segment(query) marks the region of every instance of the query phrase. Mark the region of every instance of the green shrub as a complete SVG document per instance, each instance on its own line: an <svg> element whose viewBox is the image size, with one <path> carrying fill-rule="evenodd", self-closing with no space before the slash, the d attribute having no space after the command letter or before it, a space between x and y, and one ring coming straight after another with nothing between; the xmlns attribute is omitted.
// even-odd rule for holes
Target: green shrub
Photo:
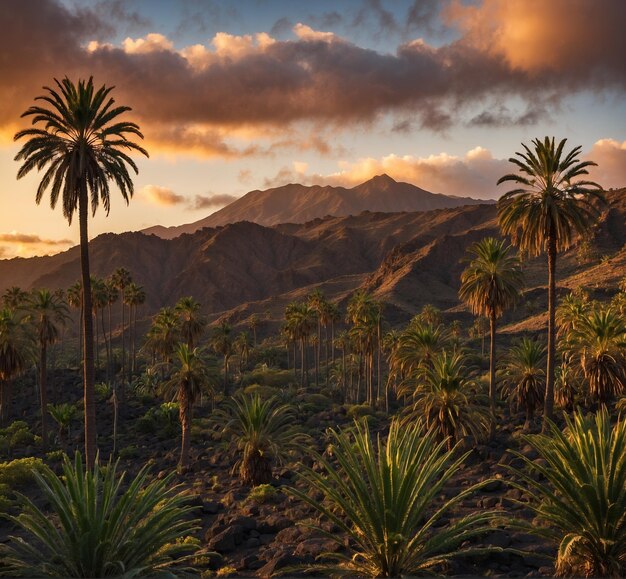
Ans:
<svg viewBox="0 0 626 579"><path fill-rule="evenodd" d="M248 496L249 500L254 502L260 504L271 502L277 497L278 491L276 488L269 484L262 484L252 488Z"/></svg>
<svg viewBox="0 0 626 579"><path fill-rule="evenodd" d="M368 404L364 403L365 404L346 405L346 414L348 418L352 419L356 419L361 418L367 416L374 416L375 412L373 408Z"/></svg>
<svg viewBox="0 0 626 579"><path fill-rule="evenodd" d="M144 416L137 421L137 428L140 432L157 434L161 437L170 438L180 435L179 406L177 402L166 402L157 407L149 409Z"/></svg>
<svg viewBox="0 0 626 579"><path fill-rule="evenodd" d="M58 463L62 462L67 455L63 450L53 450L55 451L51 451L46 454L46 459L51 463Z"/></svg>
<svg viewBox="0 0 626 579"><path fill-rule="evenodd" d="M139 452L138 448L134 445L130 445L126 447L119 450L119 455L121 459L133 459L139 457Z"/></svg>
<svg viewBox="0 0 626 579"><path fill-rule="evenodd" d="M242 377L242 386L246 387L252 385L270 386L272 387L281 389L296 382L296 381L293 371L289 370L283 370L261 366L255 369Z"/></svg>
<svg viewBox="0 0 626 579"><path fill-rule="evenodd" d="M40 458L28 457L7 462L0 463L0 513L5 513L14 503L15 495L15 491L22 491L27 487L33 484L35 480L35 472L43 471L44 465Z"/></svg>
<svg viewBox="0 0 626 579"><path fill-rule="evenodd" d="M256 394L260 396L261 398L266 399L270 398L274 396L279 392L275 387L258 384L252 384L244 388L244 393L251 396Z"/></svg>
<svg viewBox="0 0 626 579"><path fill-rule="evenodd" d="M318 393L311 393L313 394L308 394L302 397L302 402L300 409L305 412L309 412L314 413L329 409L330 409L332 405L332 401L327 397L322 394Z"/></svg>

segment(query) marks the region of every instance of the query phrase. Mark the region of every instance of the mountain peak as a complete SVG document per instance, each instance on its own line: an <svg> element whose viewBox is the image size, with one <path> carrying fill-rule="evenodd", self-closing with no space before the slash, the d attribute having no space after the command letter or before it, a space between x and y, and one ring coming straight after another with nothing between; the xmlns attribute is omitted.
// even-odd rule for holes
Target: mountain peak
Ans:
<svg viewBox="0 0 626 579"><path fill-rule="evenodd" d="M394 179L384 172L383 174L374 176L369 180L363 183L362 185L370 184L379 187L386 187L398 183Z"/></svg>

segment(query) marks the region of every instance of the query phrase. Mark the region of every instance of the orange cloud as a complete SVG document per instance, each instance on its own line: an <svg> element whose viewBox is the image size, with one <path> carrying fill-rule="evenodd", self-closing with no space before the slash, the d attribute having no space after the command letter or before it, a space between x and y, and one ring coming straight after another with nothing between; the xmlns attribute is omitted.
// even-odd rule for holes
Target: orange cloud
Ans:
<svg viewBox="0 0 626 579"><path fill-rule="evenodd" d="M15 232L9 233L0 233L0 258L23 257L30 257L36 255L46 255L54 253L58 253L61 249L66 249L76 243L69 239L50 239L42 238L36 234L30 234Z"/></svg>
<svg viewBox="0 0 626 579"><path fill-rule="evenodd" d="M611 188L619 188L626 187L626 141L620 142L607 138L598 141L594 144L591 151L584 157L595 162L599 165L590 169L590 176L606 189Z"/></svg>
<svg viewBox="0 0 626 579"><path fill-rule="evenodd" d="M185 203L186 199L184 196L177 194L169 188L147 184L138 191L139 197L151 203L165 207L179 205Z"/></svg>

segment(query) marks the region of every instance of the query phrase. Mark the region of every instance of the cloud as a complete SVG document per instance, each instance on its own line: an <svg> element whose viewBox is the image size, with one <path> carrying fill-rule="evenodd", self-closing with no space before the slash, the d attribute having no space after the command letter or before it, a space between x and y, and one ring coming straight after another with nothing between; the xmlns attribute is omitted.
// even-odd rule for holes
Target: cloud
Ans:
<svg viewBox="0 0 626 579"><path fill-rule="evenodd" d="M0 242L5 243L11 243L29 245L33 245L35 244L55 246L60 245L69 245L75 243L69 239L61 239L57 240L41 238L41 237L35 234L26 234L14 232L9 233L4 233L0 234Z"/></svg>
<svg viewBox="0 0 626 579"><path fill-rule="evenodd" d="M619 188L626 187L626 141L620 142L609 138L605 138L597 141L585 158L596 162L599 166L590 168L590 177L595 180L606 189L611 188Z"/></svg>
<svg viewBox="0 0 626 579"><path fill-rule="evenodd" d="M149 202L161 206L169 207L183 204L187 202L187 198L184 196L176 193L168 188L149 184L142 187L138 192L139 196Z"/></svg>
<svg viewBox="0 0 626 579"><path fill-rule="evenodd" d="M215 194L206 196L200 195L196 195L193 202L189 204L189 209L198 210L226 206L239 198L235 196L226 194Z"/></svg>
<svg viewBox="0 0 626 579"><path fill-rule="evenodd" d="M268 33L240 36L219 32L207 43L180 48L158 31L113 45L111 23L89 8L69 8L55 0L27 0L0 3L0 19L5 25L0 41L0 78L0 131L10 134L23 111L53 76L93 74L98 83L116 84L116 99L133 107L132 117L142 125L149 150L184 151L208 157L235 157L272 154L271 146L253 146L229 136L242 128L289 130L323 126L329 131L357 124L368 126L389 115L413 128L440 131L468 123L486 126L529 125L545 119L566 96L583 91L623 91L626 86L626 37L621 30L626 17L626 3L622 0L484 0L478 3L452 2L443 5L442 22L458 31L456 39L435 47L419 39L401 44L393 54L371 50L301 22L292 27L292 38L278 40ZM417 24L430 25L439 8L431 2L412 16ZM370 2L381 28L400 26L395 20L390 20L382 3ZM512 96L521 103L519 111L499 111L504 99ZM25 29L29 31L27 44L22 37Z"/></svg>
<svg viewBox="0 0 626 579"><path fill-rule="evenodd" d="M408 182L435 193L485 199L496 198L503 192L496 188L497 179L511 169L509 161L494 158L489 150L477 146L462 156L456 156L443 153L426 157L418 157L410 155L401 156L392 154L378 158L371 157L359 159L353 162L340 160L338 172L324 175L299 173L296 168L283 167L274 177L266 180L265 185L275 187L291 182L299 182L307 184L329 185L352 187L383 173L387 173L396 180Z"/></svg>
<svg viewBox="0 0 626 579"><path fill-rule="evenodd" d="M51 239L43 238L36 234L31 234L14 232L8 233L0 233L0 258L25 257L30 257L36 255L46 255L56 253L69 247L75 245L75 241L68 239Z"/></svg>

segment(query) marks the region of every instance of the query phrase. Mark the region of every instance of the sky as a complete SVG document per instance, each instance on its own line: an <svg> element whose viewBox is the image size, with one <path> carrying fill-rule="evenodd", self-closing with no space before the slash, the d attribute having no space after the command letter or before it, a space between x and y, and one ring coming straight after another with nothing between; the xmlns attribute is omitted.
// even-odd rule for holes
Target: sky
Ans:
<svg viewBox="0 0 626 579"><path fill-rule="evenodd" d="M495 185L498 178L512 169L508 159L534 138L550 135L582 148L581 157L598 163L591 176L606 188L626 186L626 1L620 0L333 0L2 0L0 47L0 257L42 255L65 250L78 242L78 223L67 224L59 207L51 211L47 197L37 207L34 194L42 174L33 173L17 181L19 143L13 142L14 133L27 125L20 116L55 78L94 78L95 84L112 86L116 101L133 109L124 116L140 125L150 158L136 158L140 173L134 178L135 194L128 207L115 190L108 217L101 208L90 223L90 235L137 230L157 224L169 226L197 221L251 190L296 183L353 186L383 172L433 192L479 198L496 198L505 191Z"/></svg>

